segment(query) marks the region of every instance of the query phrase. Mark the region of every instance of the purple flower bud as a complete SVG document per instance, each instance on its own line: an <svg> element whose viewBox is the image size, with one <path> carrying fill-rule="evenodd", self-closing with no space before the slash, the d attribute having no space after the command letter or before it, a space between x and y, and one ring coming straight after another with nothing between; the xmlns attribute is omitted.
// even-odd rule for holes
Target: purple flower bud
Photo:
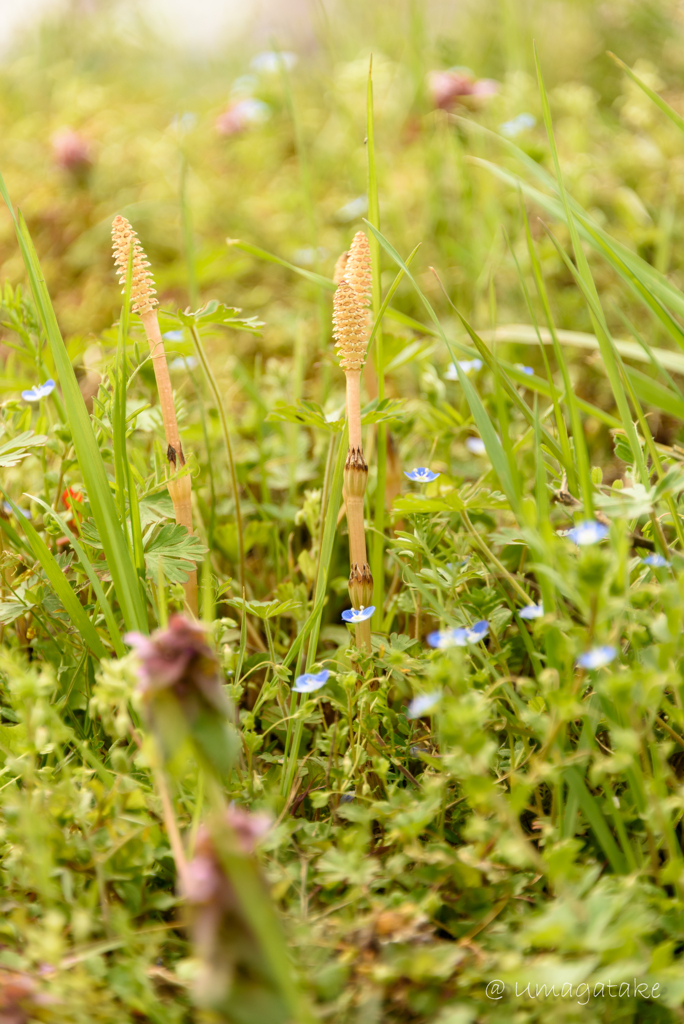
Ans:
<svg viewBox="0 0 684 1024"><path fill-rule="evenodd" d="M52 153L55 164L60 168L76 175L82 175L91 167L92 163L90 144L82 135L70 128L66 127L55 132L51 138Z"/></svg>
<svg viewBox="0 0 684 1024"><path fill-rule="evenodd" d="M158 630L149 637L136 633L127 633L124 639L135 649L140 661L140 677L139 690L148 701L164 689L172 689L176 697L188 713L197 710L197 700L202 698L222 714L226 714L226 701L222 689L218 663L215 653L207 643L205 628L181 615L175 615L170 619L167 630Z"/></svg>

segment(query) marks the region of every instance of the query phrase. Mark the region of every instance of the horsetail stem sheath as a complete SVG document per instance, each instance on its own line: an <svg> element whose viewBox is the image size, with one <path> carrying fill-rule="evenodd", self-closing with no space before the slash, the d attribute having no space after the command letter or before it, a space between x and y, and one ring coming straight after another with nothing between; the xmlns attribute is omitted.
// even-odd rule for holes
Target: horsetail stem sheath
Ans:
<svg viewBox="0 0 684 1024"><path fill-rule="evenodd" d="M341 279L334 297L333 331L340 364L346 375L346 398L349 433L349 446L344 472L344 491L349 537L350 561L349 594L354 609L370 606L372 600L373 582L367 558L364 522L364 497L367 483L368 469L363 453L361 425L360 378L367 351L370 328L370 314L371 264L368 240L363 232L357 232L345 260L338 261ZM357 646L370 652L370 621L364 621L355 625Z"/></svg>
<svg viewBox="0 0 684 1024"><path fill-rule="evenodd" d="M158 302L152 273L149 269L150 264L130 223L120 215L113 220L112 231L114 261L118 270L120 283L125 286L131 248L133 247L131 293L131 305L134 312L140 315L149 345L158 391L167 447L166 453L170 471L172 475L167 484L174 508L176 522L184 526L192 534L191 479L189 475L175 476L186 463L179 434L170 377L156 309ZM184 587L187 603L193 615L198 615L197 584L196 571L192 571Z"/></svg>

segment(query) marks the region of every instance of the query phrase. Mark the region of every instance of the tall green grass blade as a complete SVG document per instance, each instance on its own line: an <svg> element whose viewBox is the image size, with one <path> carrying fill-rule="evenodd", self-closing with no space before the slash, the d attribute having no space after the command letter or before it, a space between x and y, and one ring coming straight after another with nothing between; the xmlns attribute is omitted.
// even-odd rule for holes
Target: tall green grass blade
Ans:
<svg viewBox="0 0 684 1024"><path fill-rule="evenodd" d="M34 555L40 564L62 605L81 635L84 642L99 659L105 657L107 652L100 637L56 560L43 540L28 519L22 515L17 507L7 495L2 491L5 498L25 532Z"/></svg>
<svg viewBox="0 0 684 1024"><path fill-rule="evenodd" d="M564 457L564 467L569 476L574 476L574 468L566 426L559 405L558 397L549 363L544 346L542 342L539 327L529 291L513 246L506 233L509 250L514 261L520 284L538 341L550 391L550 395L554 410L554 415ZM531 235L526 211L522 199L520 204L529 248L531 243ZM568 393L568 387L566 382L566 396ZM539 424L535 423L535 431Z"/></svg>
<svg viewBox="0 0 684 1024"><path fill-rule="evenodd" d="M678 129L684 133L684 119L657 93L652 89L625 63L612 52L608 50L607 54L628 76L654 103L676 126Z"/></svg>
<svg viewBox="0 0 684 1024"><path fill-rule="evenodd" d="M372 619L375 630L381 628L384 600L385 502L387 455L387 427L384 422L377 425L377 470L374 511L374 531L372 536L371 569L373 580L373 603L376 609ZM374 351L378 385L378 400L383 402L385 395L385 375L382 320L380 315L381 301L381 275L380 258L381 250L376 236L372 233L369 242L371 253L372 279L372 307L374 319ZM380 226L378 189L374 137L372 58L371 54L367 84L367 133L366 137L368 168L368 220L378 231Z"/></svg>
<svg viewBox="0 0 684 1024"><path fill-rule="evenodd" d="M493 427L490 416L485 409L478 394L456 359L454 363L457 370L459 381L492 465L512 509L520 522L520 496L519 483L517 475L513 476L509 462L503 447Z"/></svg>
<svg viewBox="0 0 684 1024"><path fill-rule="evenodd" d="M564 775L570 791L577 801L613 870L617 874L627 874L627 867L623 853L619 848L608 826L600 806L595 798L588 789L581 775L575 766L566 768Z"/></svg>
<svg viewBox="0 0 684 1024"><path fill-rule="evenodd" d="M321 618L327 586L337 526L337 518L341 502L344 472L348 446L348 427L345 426L339 445L326 508L322 512L325 517L313 600L314 606L309 626L310 636L306 661L306 672L310 671L316 661ZM304 724L302 719L297 719L295 726L293 740L287 759L284 759L281 783L281 794L287 798L293 784L298 765L298 758ZM299 701L293 702L293 713L296 711Z"/></svg>
<svg viewBox="0 0 684 1024"><path fill-rule="evenodd" d="M16 232L40 321L47 337L64 396L66 412L71 429L74 447L92 511L96 521L122 613L128 629L148 632L145 610L140 594L137 577L117 513L116 507L101 455L88 413L61 335L36 253L23 218L16 219L3 178L0 174L0 192L13 218Z"/></svg>
<svg viewBox="0 0 684 1024"><path fill-rule="evenodd" d="M623 386L621 381L611 338L599 303L598 296L590 274L591 286L587 284L585 277L578 271L553 235L549 233L558 253L577 283L585 298L595 329L604 365L627 439L642 483L648 487L648 475L640 446Z"/></svg>
<svg viewBox="0 0 684 1024"><path fill-rule="evenodd" d="M183 245L186 267L188 286L188 296L191 309L196 309L200 307L199 288L195 255L195 248L192 221L192 215L188 195L187 185L189 168L186 154L181 151L180 158L179 199L183 236Z"/></svg>
<svg viewBox="0 0 684 1024"><path fill-rule="evenodd" d="M453 362L457 361L454 352L454 347L465 354L473 354L470 349L457 342L449 341L432 306L404 261L384 235L366 221L370 229L377 237L381 245L396 264L400 267L411 282L435 326L435 333L445 345ZM508 366L500 362L502 372L502 382L507 394L525 417L532 428L534 424L534 414L513 385L509 375ZM461 322L473 341L478 355L482 358L491 372L495 372L494 360L491 353L458 310L454 308ZM550 393L548 384L540 379L534 380L528 377L521 371L517 371L517 379L532 390L538 390L548 398ZM562 452L554 437L545 429L544 440L560 463L562 461ZM428 329L414 320L423 332ZM451 301L445 291L446 298Z"/></svg>
<svg viewBox="0 0 684 1024"><path fill-rule="evenodd" d="M587 510L587 514L591 516L592 504L592 490L589 459L581 416L564 353L559 343L541 267L533 241L526 212L523 205L524 219L528 252L532 268L537 294L541 303L552 341L556 361L563 378L565 393L565 399L569 412L572 429L576 463L568 474L570 479L578 478L584 505Z"/></svg>

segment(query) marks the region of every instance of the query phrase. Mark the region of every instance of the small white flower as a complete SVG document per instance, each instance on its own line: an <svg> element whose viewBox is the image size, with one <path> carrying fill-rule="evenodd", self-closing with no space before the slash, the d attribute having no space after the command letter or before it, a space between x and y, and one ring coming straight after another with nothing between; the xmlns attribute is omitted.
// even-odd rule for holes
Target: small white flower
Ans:
<svg viewBox="0 0 684 1024"><path fill-rule="evenodd" d="M465 443L466 449L477 456L486 454L486 447L482 439L478 437L471 436L466 439Z"/></svg>

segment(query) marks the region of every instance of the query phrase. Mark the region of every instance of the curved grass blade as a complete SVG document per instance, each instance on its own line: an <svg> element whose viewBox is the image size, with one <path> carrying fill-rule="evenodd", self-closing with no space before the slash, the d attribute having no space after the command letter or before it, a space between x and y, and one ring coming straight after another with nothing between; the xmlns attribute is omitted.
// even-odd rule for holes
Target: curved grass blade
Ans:
<svg viewBox="0 0 684 1024"><path fill-rule="evenodd" d="M99 636L86 612L66 578L62 569L43 540L30 522L21 515L18 508L2 489L3 495L25 532L34 555L39 562L55 592L72 621L79 631L83 640L98 658L106 657L107 652Z"/></svg>
<svg viewBox="0 0 684 1024"><path fill-rule="evenodd" d="M91 508L99 530L117 596L127 628L148 633L147 619L138 584L138 580L122 529L102 458L82 394L62 338L36 252L23 218L15 216L4 181L0 174L0 192L12 216L18 240L40 321L47 337L64 397L64 402L72 434L73 442Z"/></svg>
<svg viewBox="0 0 684 1024"><path fill-rule="evenodd" d="M119 657L123 657L126 653L126 649L123 643L118 625L110 603L88 557L80 543L68 527L60 515L51 508L46 502L32 495L27 495L34 501L43 508L44 512L56 521L60 528L64 537L68 540L87 576L91 584L102 609L108 629L112 646Z"/></svg>

